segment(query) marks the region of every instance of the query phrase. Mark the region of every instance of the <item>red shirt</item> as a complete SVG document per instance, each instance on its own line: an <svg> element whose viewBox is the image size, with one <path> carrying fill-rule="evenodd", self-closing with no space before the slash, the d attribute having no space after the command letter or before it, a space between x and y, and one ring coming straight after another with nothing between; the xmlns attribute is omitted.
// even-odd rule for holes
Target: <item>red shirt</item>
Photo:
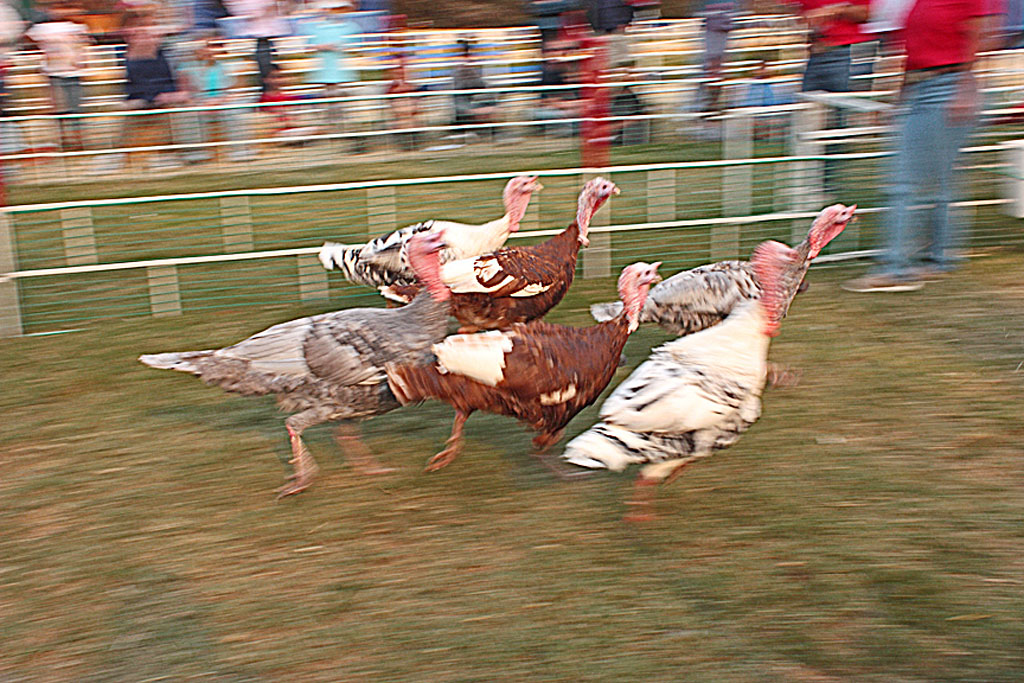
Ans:
<svg viewBox="0 0 1024 683"><path fill-rule="evenodd" d="M906 54L906 70L941 67L973 61L973 47L968 43L967 26L969 20L998 12L998 0L917 0L907 17L903 32Z"/></svg>
<svg viewBox="0 0 1024 683"><path fill-rule="evenodd" d="M823 28L822 35L816 39L829 46L835 47L853 44L875 39L873 36L866 35L861 28L861 24L841 19L828 22ZM833 5L845 3L835 0L797 0L803 14L810 11ZM871 0L848 0L848 4L868 7Z"/></svg>

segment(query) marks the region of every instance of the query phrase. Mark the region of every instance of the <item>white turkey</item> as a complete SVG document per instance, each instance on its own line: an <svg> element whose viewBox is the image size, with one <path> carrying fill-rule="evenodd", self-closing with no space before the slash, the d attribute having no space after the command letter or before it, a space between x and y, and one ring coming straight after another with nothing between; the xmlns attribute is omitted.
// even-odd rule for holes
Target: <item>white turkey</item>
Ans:
<svg viewBox="0 0 1024 683"><path fill-rule="evenodd" d="M379 415L400 406L387 385L384 365L393 362L427 362L431 357L430 346L446 336L450 292L440 279L439 251L443 245L442 234L428 233L412 238L409 248L409 259L417 278L424 284L424 290L411 304L398 309L356 308L312 316L278 324L232 346L214 350L144 355L138 360L154 368L179 370L197 375L207 383L243 395L276 395L280 407L291 414L285 421L291 444L294 473L279 491L280 496L297 493L309 487L318 469L301 438L304 429L328 421L349 421ZM371 472L378 466L349 423L338 425L338 442L364 471Z"/></svg>
<svg viewBox="0 0 1024 683"><path fill-rule="evenodd" d="M441 263L473 257L493 251L503 246L510 234L518 231L533 193L543 189L537 177L524 175L510 179L503 190L504 215L487 223L474 225L444 220L429 220L404 227L376 238L363 245L349 246L326 241L319 253L319 259L327 270L337 270L350 281L381 290L392 285L406 286L415 284L415 279L403 255L403 249L414 234L444 232L446 247L441 253Z"/></svg>
<svg viewBox="0 0 1024 683"><path fill-rule="evenodd" d="M752 265L762 296L739 306L720 324L661 345L609 396L600 409L601 422L571 441L562 456L566 462L585 468L604 468L621 471L631 464L643 464L637 480L636 504L647 506L653 493L650 485L675 478L686 464L730 445L761 415L761 394L766 382L768 349L800 281L798 274L802 267L799 252L777 242L764 242L753 252ZM646 507L630 517L637 520L645 518Z"/></svg>
<svg viewBox="0 0 1024 683"><path fill-rule="evenodd" d="M538 244L505 247L479 257L450 262L442 266L441 276L452 292L451 313L462 326L459 330L465 332L487 329L502 329L514 324L540 319L564 297L574 280L579 249L589 244L589 225L594 215L619 189L613 182L601 177L594 177L585 184L577 198L575 218L563 231ZM381 291L390 300L402 302L410 300L418 290L417 286L392 286Z"/></svg>
<svg viewBox="0 0 1024 683"><path fill-rule="evenodd" d="M655 323L676 336L690 334L719 323L741 303L758 298L761 292L749 261L729 260L701 266L675 274L651 289L640 318L641 323ZM853 217L857 205L846 207L840 203L824 208L813 222L807 236L796 248L801 267L790 275L802 280L811 262L830 241L840 234ZM621 309L621 302L596 303L591 306L591 313L597 321L612 319Z"/></svg>

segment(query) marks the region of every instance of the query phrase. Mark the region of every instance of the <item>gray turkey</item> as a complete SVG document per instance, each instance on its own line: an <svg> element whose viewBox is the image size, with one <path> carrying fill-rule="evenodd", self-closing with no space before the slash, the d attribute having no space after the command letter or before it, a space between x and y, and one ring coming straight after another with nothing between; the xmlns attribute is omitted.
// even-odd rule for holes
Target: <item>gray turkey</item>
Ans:
<svg viewBox="0 0 1024 683"><path fill-rule="evenodd" d="M760 298L742 303L722 322L693 334L680 337L653 350L649 358L616 388L600 408L600 422L568 443L562 458L570 463L584 468L604 468L619 471L634 463L643 465L637 480L635 504L648 506L654 484L675 478L686 465L734 443L761 414L761 394L766 384L768 347L800 282L801 254L778 242L764 242L756 248L751 262L761 290ZM637 520L647 517L645 507L630 517Z"/></svg>
<svg viewBox="0 0 1024 683"><path fill-rule="evenodd" d="M690 334L719 323L739 305L760 296L760 289L749 261L729 260L701 266L675 274L651 289L640 318L642 323L656 323L668 332L678 335ZM789 276L803 278L811 262L828 243L841 233L853 216L856 206L847 207L841 204L836 204L823 209L813 223L806 238L796 247L800 267ZM591 306L591 313L597 321L609 320L621 311L621 302L596 303Z"/></svg>
<svg viewBox="0 0 1024 683"><path fill-rule="evenodd" d="M444 220L430 220L410 225L375 238L363 245L349 246L326 241L319 253L319 259L327 270L337 270L350 281L380 290L392 285L407 286L415 284L415 279L402 254L403 249L414 234L444 232L446 247L441 253L441 263L473 257L493 251L503 246L510 234L518 230L533 193L543 189L536 176L518 176L508 181L503 192L505 215L481 225L466 224Z"/></svg>
<svg viewBox="0 0 1024 683"><path fill-rule="evenodd" d="M277 324L232 346L214 350L144 355L138 360L151 367L193 373L205 382L245 396L274 394L282 410L293 413L284 421L290 437L294 470L289 482L279 490L281 496L297 493L309 487L318 468L300 437L306 428L328 421L350 421L382 414L400 406L386 382L385 363L426 361L431 357L430 346L446 336L450 292L440 279L439 252L443 245L442 234L427 233L413 237L407 253L414 273L425 289L412 303L399 309L355 308L312 316ZM336 432L340 447L343 439L349 442L348 454L367 471L377 463L356 435L353 425L342 423Z"/></svg>

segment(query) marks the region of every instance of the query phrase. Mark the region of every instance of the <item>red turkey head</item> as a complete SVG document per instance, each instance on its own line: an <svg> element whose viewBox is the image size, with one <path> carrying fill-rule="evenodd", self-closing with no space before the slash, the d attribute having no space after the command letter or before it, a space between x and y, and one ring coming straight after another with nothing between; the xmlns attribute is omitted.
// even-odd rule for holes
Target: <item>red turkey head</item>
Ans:
<svg viewBox="0 0 1024 683"><path fill-rule="evenodd" d="M815 259L822 249L844 229L853 216L857 205L847 207L842 204L836 204L823 209L812 225L808 235L808 240L810 244L808 259Z"/></svg>
<svg viewBox="0 0 1024 683"><path fill-rule="evenodd" d="M443 231L418 233L410 239L407 248L407 259L410 266L417 278L424 286L436 301L443 301L449 299L450 291L446 285L442 282L440 273L441 265L439 252L445 246Z"/></svg>
<svg viewBox="0 0 1024 683"><path fill-rule="evenodd" d="M784 244L774 241L766 241L756 246L751 261L762 293L759 300L766 319L765 323L764 334L770 337L777 336L782 319L785 315L789 300L785 277L785 273L793 268L800 258L798 252Z"/></svg>
<svg viewBox="0 0 1024 683"><path fill-rule="evenodd" d="M591 219L596 212L611 196L619 194L620 190L612 181L599 177L595 177L586 183L578 198L578 210L576 220L579 230L579 241L584 246L589 246L588 232Z"/></svg>
<svg viewBox="0 0 1024 683"><path fill-rule="evenodd" d="M623 310L629 322L629 332L635 331L639 324L639 315L647 297L650 287L662 279L657 272L661 262L650 264L643 262L637 262L626 267L622 272L618 281L618 291L623 304Z"/></svg>
<svg viewBox="0 0 1024 683"><path fill-rule="evenodd" d="M503 191L503 202L506 213L509 217L509 232L516 232L531 200L532 193L540 191L543 187L538 180L537 176L520 175L509 180Z"/></svg>

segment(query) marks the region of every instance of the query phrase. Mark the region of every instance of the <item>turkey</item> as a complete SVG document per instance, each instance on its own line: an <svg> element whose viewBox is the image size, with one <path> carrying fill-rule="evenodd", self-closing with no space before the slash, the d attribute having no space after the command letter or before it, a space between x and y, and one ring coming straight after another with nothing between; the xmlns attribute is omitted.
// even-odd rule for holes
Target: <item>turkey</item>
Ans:
<svg viewBox="0 0 1024 683"><path fill-rule="evenodd" d="M430 220L404 227L376 238L364 245L348 246L326 241L319 253L319 259L327 270L337 269L350 281L377 289L396 284L406 286L415 284L415 279L402 254L403 248L414 234L444 232L447 247L441 253L441 263L478 256L502 247L510 234L517 231L533 194L543 188L536 176L523 175L510 179L503 190L503 200L506 212L502 217L480 225L470 225L444 220Z"/></svg>
<svg viewBox="0 0 1024 683"><path fill-rule="evenodd" d="M518 247L506 247L480 257L446 263L442 268L442 278L453 292L451 312L462 325L461 332L504 328L519 322L526 322L540 318L562 300L574 280L579 247L589 245L587 237L590 221L596 212L618 189L612 181L597 177L587 182L578 198L576 219L564 230L541 244ZM416 289L390 288L403 300Z"/></svg>
<svg viewBox="0 0 1024 683"><path fill-rule="evenodd" d="M760 298L742 303L720 324L666 343L656 349L606 400L600 409L601 422L569 442L562 457L571 464L587 468L604 468L620 471L632 463L644 464L636 483L636 504L649 506L653 483L674 479L685 465L730 445L761 415L760 397L766 382L768 349L800 281L803 265L801 253L778 242L763 242L755 251L751 263L761 291ZM630 517L636 521L647 517L645 508Z"/></svg>
<svg viewBox="0 0 1024 683"><path fill-rule="evenodd" d="M409 305L398 309L356 308L312 316L278 324L232 346L214 350L143 355L138 360L151 367L192 373L224 390L245 395L275 394L282 410L292 413L285 421L292 448L294 472L288 484L279 489L279 497L301 492L311 484L318 467L300 437L306 428L328 421L349 421L385 413L399 406L385 380L384 365L397 360L429 362L431 344L443 340L447 330L449 292L439 279L439 252L443 245L442 234L428 233L414 237L409 246L409 261L426 290ZM349 455L369 474L377 464L350 424L343 423L336 434L340 447L349 444Z"/></svg>
<svg viewBox="0 0 1024 683"><path fill-rule="evenodd" d="M704 329L720 322L737 306L746 301L758 298L760 291L750 262L730 260L700 266L671 276L652 289L640 317L640 323L654 322L672 334L685 335ZM824 209L814 221L806 238L796 247L802 267L791 274L802 280L811 262L827 244L841 232L853 216L856 206L847 207L841 204L835 204ZM591 313L597 321L607 320L618 314L622 306L619 302L592 304Z"/></svg>
<svg viewBox="0 0 1024 683"><path fill-rule="evenodd" d="M651 285L658 281L657 268L660 264L640 263L628 266L620 275L618 288L624 304L624 313L611 320L584 328L567 327L540 321L516 324L506 330L454 335L432 346L437 362L430 364L392 364L387 367L388 381L395 396L404 405L431 398L449 403L457 411L447 448L430 458L427 471L440 469L454 460L461 448L464 423L472 412L479 410L515 417L540 432L532 442L542 452L560 439L566 425L578 412L595 401L614 375L621 351L629 335L637 328L639 311Z"/></svg>

